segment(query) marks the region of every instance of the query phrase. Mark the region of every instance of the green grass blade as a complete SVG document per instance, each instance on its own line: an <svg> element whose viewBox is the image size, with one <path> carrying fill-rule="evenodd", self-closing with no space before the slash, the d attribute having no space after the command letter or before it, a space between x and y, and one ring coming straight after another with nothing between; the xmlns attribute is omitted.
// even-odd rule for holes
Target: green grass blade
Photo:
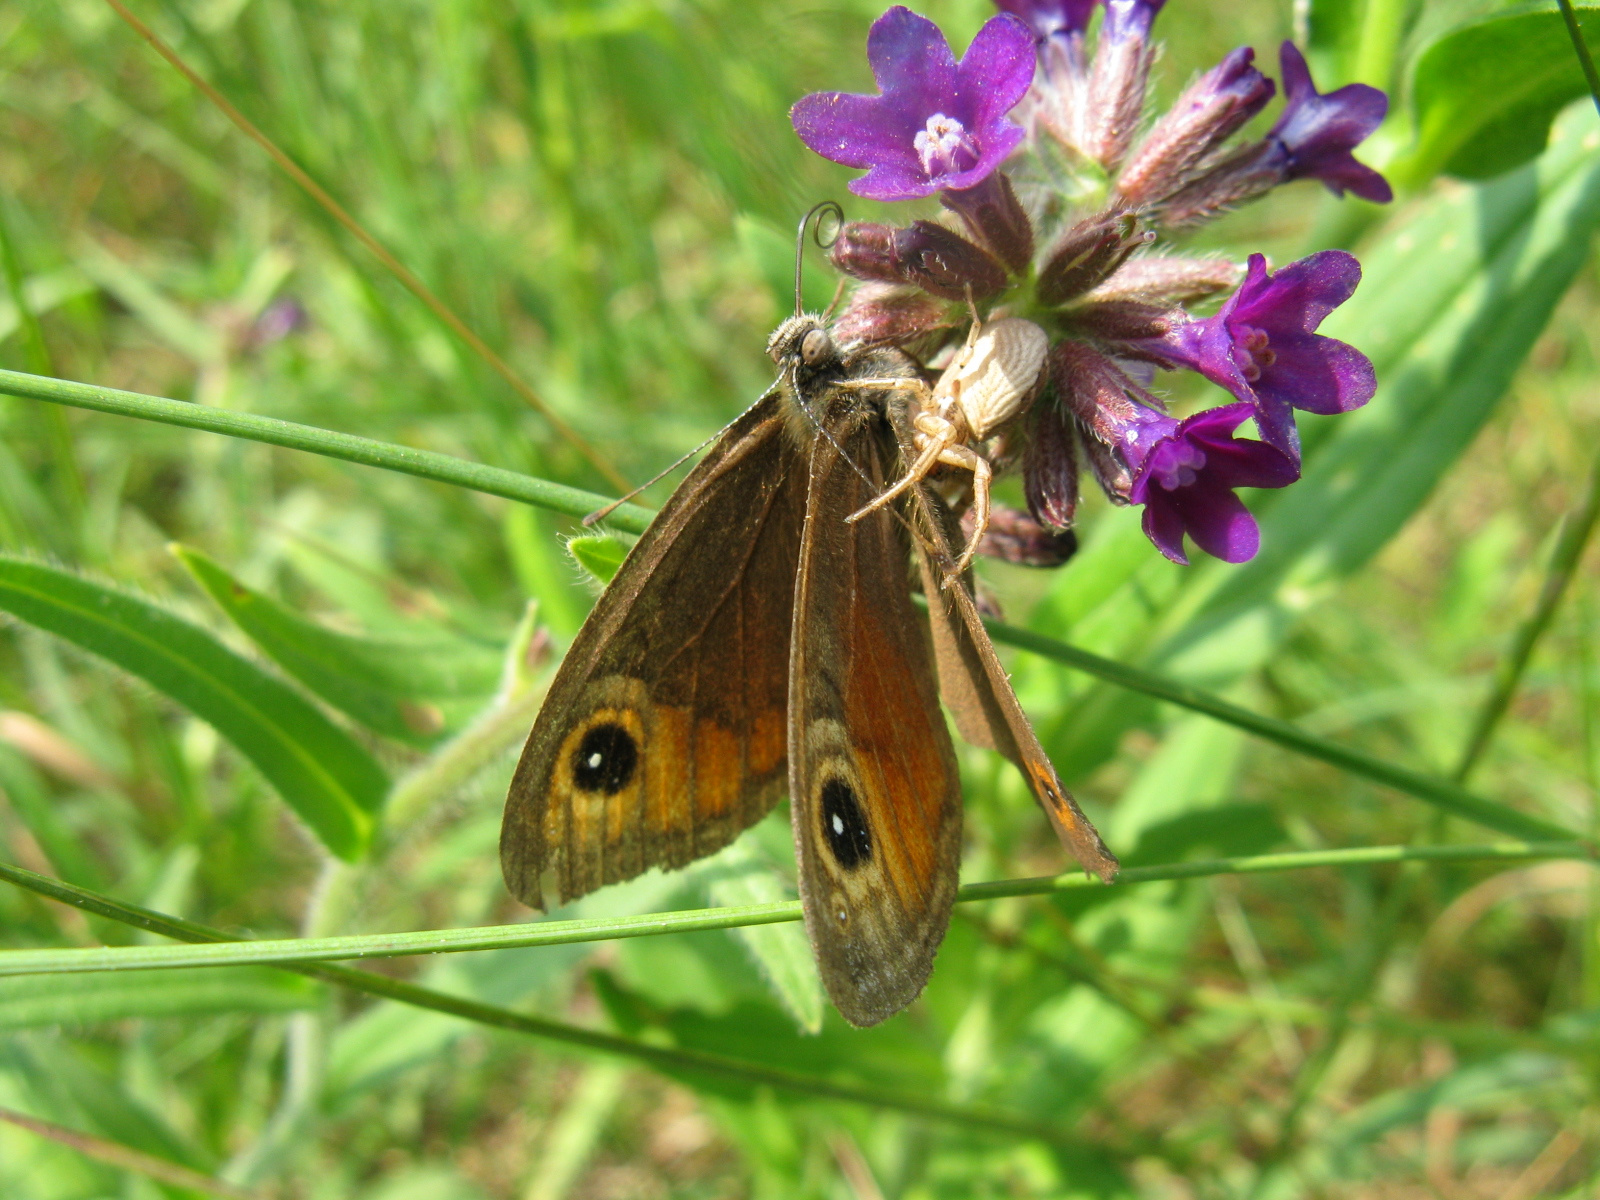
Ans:
<svg viewBox="0 0 1600 1200"><path fill-rule="evenodd" d="M256 965L288 966L342 960L549 946L800 921L802 914L799 900L615 917L401 933L250 941L231 939L208 946L138 946L0 951L0 976L182 967ZM1232 874L1254 874L1325 867L1362 866L1415 861L1523 861L1545 859L1594 859L1593 849L1577 840L1476 845L1384 846L1233 857L1125 868L1112 887ZM1077 873L970 884L961 887L958 900L971 902L1105 887L1095 877ZM0 879L38 891L47 886L72 894L95 895L0 861Z"/></svg>
<svg viewBox="0 0 1600 1200"><path fill-rule="evenodd" d="M29 1028L68 1026L133 1019L192 1018L223 1013L284 1013L315 1008L323 1002L322 990L304 979L261 968L250 967L221 970L183 970L155 975L124 973L86 977L65 991L37 977L0 978L0 1033Z"/></svg>
<svg viewBox="0 0 1600 1200"><path fill-rule="evenodd" d="M1290 749L1415 796L1446 811L1515 837L1561 840L1577 836L1564 827L1469 792L1456 783L1417 772L1303 730L1288 722L1250 711L1207 692L1135 666L1109 660L1037 633L996 622L985 622L993 639L1074 667L1110 683L1201 713Z"/></svg>
<svg viewBox="0 0 1600 1200"><path fill-rule="evenodd" d="M432 746L443 732L442 721L429 701L466 696L486 700L499 684L500 665L497 656L441 646L377 640L338 632L304 618L272 598L244 585L203 552L175 545L171 549L216 604L269 657L321 699L375 732L415 746Z"/></svg>
<svg viewBox="0 0 1600 1200"><path fill-rule="evenodd" d="M212 634L146 601L47 566L14 558L0 558L0 609L114 663L208 722L253 764L332 852L352 861L365 851L389 781L369 753L290 686L224 646Z"/></svg>
<svg viewBox="0 0 1600 1200"><path fill-rule="evenodd" d="M19 372L0 370L0 393L159 422L309 452L442 482L531 504L571 516L582 517L609 503L606 497L512 471L473 463L459 458L266 417ZM641 533L650 520L650 511L628 503L611 512L607 523L626 532Z"/></svg>
<svg viewBox="0 0 1600 1200"><path fill-rule="evenodd" d="M682 1050L514 1012L360 970L332 965L287 964L284 968L357 991L592 1052L633 1060L675 1075L703 1075L757 1087L770 1087L803 1097L846 1102L949 1122L963 1129L1038 1139L1061 1145L1078 1145L1078 1139L1052 1122L880 1088L834 1081L700 1051ZM0 878L74 907L151 932L190 943L226 943L239 941L220 930L148 910L0 863Z"/></svg>

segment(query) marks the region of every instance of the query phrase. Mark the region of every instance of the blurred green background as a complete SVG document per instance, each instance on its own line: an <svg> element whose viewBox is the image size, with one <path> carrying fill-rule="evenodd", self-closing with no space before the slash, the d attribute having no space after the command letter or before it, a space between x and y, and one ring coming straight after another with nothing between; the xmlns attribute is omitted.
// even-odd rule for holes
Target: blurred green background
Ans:
<svg viewBox="0 0 1600 1200"><path fill-rule="evenodd" d="M797 934L712 933L380 965L440 989L637 1036L1051 1121L1074 1131L1066 1146L635 1068L259 969L0 978L0 1104L274 1196L433 1200L677 1197L1581 1197L1600 1187L1600 894L1588 864L1353 868L1210 880L963 907L920 1005L869 1033L824 1016ZM771 378L764 337L792 302L792 225L820 197L883 218L792 137L786 109L807 90L871 87L861 47L878 5L678 0L343 0L148 0L135 10L448 303L627 479L644 480L752 402ZM446 781L413 774L487 706L527 599L558 650L581 624L595 587L563 549L575 522L470 492L240 441L0 397L0 545L151 598L260 658L167 545L194 547L235 579L371 652L363 710L336 717L411 794L367 863L334 868L259 775L204 722L107 663L21 622L0 632L0 854L24 867L251 936L425 929L527 919L503 892L494 843L518 736L500 736ZM1287 259L1336 243L1362 254L1368 281L1328 328L1374 357L1384 390L1359 417L1307 422L1307 479L1282 497L1255 495L1267 549L1249 568L1172 567L1143 541L1135 514L1086 501L1081 557L1057 573L984 565L1011 621L1162 671L1419 770L1450 775L1495 672L1544 583L1560 517L1580 504L1599 431L1600 298L1590 243L1600 204L1595 113L1575 106L1538 163L1483 185L1432 176L1403 103L1369 153L1406 184L1393 212L1337 203L1310 183L1287 188L1198 236L1201 248ZM0 365L267 415L457 455L604 492L609 484L100 0L16 0L0 8L0 213L39 337L13 299L0 302ZM1015 658L1017 687L1065 776L1126 862L1499 837L1408 798L1034 658ZM1596 829L1599 624L1592 564L1579 571L1471 785L1573 830ZM1319 85L1363 79L1427 101L1412 65L1437 34L1493 6L1368 3L1308 7ZM597 917L792 895L793 863L781 812L713 863L602 892L575 909ZM1063 855L1010 767L966 750L968 881L1056 873ZM1158 100L1244 41L1270 72L1295 16L1286 2L1172 3L1159 20ZM0 1123L0 1194L25 1200L199 1195ZM131 941L128 931L5 887L0 922L8 949ZM919 5L962 46L992 9L952 0ZM824 303L834 283L815 260L810 283Z"/></svg>

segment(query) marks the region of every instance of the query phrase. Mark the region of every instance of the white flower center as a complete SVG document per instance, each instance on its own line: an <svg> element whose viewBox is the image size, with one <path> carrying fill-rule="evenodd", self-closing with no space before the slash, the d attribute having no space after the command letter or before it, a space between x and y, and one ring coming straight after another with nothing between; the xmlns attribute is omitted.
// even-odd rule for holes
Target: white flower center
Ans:
<svg viewBox="0 0 1600 1200"><path fill-rule="evenodd" d="M1263 369L1273 365L1277 356L1269 347L1269 337L1264 331L1254 327L1242 326L1234 344L1234 356L1236 364L1247 381L1253 384L1259 380Z"/></svg>
<svg viewBox="0 0 1600 1200"><path fill-rule="evenodd" d="M961 122L940 113L936 113L927 119L926 128L915 135L914 146L925 171L931 178L955 173L966 168L977 156L977 150L971 143Z"/></svg>
<svg viewBox="0 0 1600 1200"><path fill-rule="evenodd" d="M1206 456L1198 447L1185 442L1161 463L1157 481L1163 489L1170 491L1193 484L1206 463Z"/></svg>

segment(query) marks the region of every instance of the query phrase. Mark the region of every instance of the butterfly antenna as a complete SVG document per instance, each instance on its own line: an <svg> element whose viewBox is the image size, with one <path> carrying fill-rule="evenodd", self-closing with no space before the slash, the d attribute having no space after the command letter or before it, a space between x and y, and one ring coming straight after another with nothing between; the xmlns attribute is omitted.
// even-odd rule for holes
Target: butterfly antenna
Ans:
<svg viewBox="0 0 1600 1200"><path fill-rule="evenodd" d="M602 507L588 514L581 519L581 524L585 527L590 527L612 514L618 507L634 498L672 472L691 458L700 453L723 435L729 426L724 426L640 486Z"/></svg>
<svg viewBox="0 0 1600 1200"><path fill-rule="evenodd" d="M825 250L833 245L843 224L844 216L841 206L835 201L827 200L817 204L804 215L797 232L795 267L795 317L802 315L803 258L806 238L815 218L814 235L817 246ZM833 226L825 241L823 216L832 213Z"/></svg>

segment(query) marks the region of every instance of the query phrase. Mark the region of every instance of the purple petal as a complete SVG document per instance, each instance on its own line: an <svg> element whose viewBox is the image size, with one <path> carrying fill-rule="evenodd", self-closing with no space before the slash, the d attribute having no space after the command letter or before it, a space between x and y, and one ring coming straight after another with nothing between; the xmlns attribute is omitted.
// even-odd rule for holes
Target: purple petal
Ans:
<svg viewBox="0 0 1600 1200"><path fill-rule="evenodd" d="M1189 535L1201 550L1226 562L1239 563L1253 558L1259 548L1259 529L1254 518L1241 500L1226 488L1198 485L1172 492L1173 504Z"/></svg>
<svg viewBox="0 0 1600 1200"><path fill-rule="evenodd" d="M869 32L867 51L868 59L880 90L896 111L915 117L917 125L949 102L956 90L956 63L945 36L934 22L899 4L888 10L874 22Z"/></svg>
<svg viewBox="0 0 1600 1200"><path fill-rule="evenodd" d="M988 20L971 42L956 71L957 117L980 137L991 136L989 126L998 123L1020 102L1032 83L1037 63L1034 38L1027 26L1017 17L1002 13Z"/></svg>
<svg viewBox="0 0 1600 1200"><path fill-rule="evenodd" d="M1286 103L1290 107L1309 98L1313 98L1317 95L1306 58L1292 42L1286 39L1280 46L1280 72L1282 76Z"/></svg>
<svg viewBox="0 0 1600 1200"><path fill-rule="evenodd" d="M1295 482L1300 476L1300 467L1297 461L1278 448L1259 441L1211 435L1190 425L1199 418L1192 418L1185 423L1188 438L1204 448L1207 477L1227 487L1280 488ZM1252 405L1238 404L1208 411L1220 412L1232 409L1244 410L1234 425L1255 414Z"/></svg>
<svg viewBox="0 0 1600 1200"><path fill-rule="evenodd" d="M918 163L907 165L898 162L874 164L868 174L853 180L848 185L851 192L865 198L885 202L923 198L934 194L946 184L941 180L929 180Z"/></svg>
<svg viewBox="0 0 1600 1200"><path fill-rule="evenodd" d="M921 172L914 149L914 133L906 131L902 122L881 97L835 92L821 92L802 97L791 109L791 121L799 137L806 146L823 157L846 166L861 168L888 162Z"/></svg>
<svg viewBox="0 0 1600 1200"><path fill-rule="evenodd" d="M1265 443L1281 451L1296 463L1301 461L1301 445L1291 405L1273 394L1256 394L1254 398L1256 423Z"/></svg>
<svg viewBox="0 0 1600 1200"><path fill-rule="evenodd" d="M1142 527L1145 534L1161 553L1170 560L1181 565L1188 565L1189 561L1183 552L1183 540L1184 524L1176 506L1170 501L1171 494L1163 492L1160 498L1153 498L1145 505L1142 520Z"/></svg>
<svg viewBox="0 0 1600 1200"><path fill-rule="evenodd" d="M1353 255L1341 250L1325 250L1289 264L1268 278L1263 255L1251 254L1246 278L1236 293L1238 301L1229 308L1225 319L1229 325L1244 324L1259 327L1275 337L1281 333L1311 333L1333 309L1349 299L1361 279L1360 264Z"/></svg>
<svg viewBox="0 0 1600 1200"><path fill-rule="evenodd" d="M1059 34L1081 33L1086 30L1098 0L996 0L996 7L1027 22L1041 39Z"/></svg>
<svg viewBox="0 0 1600 1200"><path fill-rule="evenodd" d="M1357 160L1347 151L1337 151L1322 155L1302 156L1289 171L1289 178L1312 177L1319 179L1338 197L1348 191L1372 203L1387 203L1393 200L1393 188L1381 173Z"/></svg>
<svg viewBox="0 0 1600 1200"><path fill-rule="evenodd" d="M1376 203L1392 199L1392 189L1380 173L1358 162L1351 153L1385 118L1389 99L1381 90L1362 84L1351 84L1324 95L1317 92L1303 55L1290 41L1280 47L1280 64L1285 79L1286 107L1267 136L1283 149L1285 179L1318 178L1338 196L1347 190Z"/></svg>
<svg viewBox="0 0 1600 1200"><path fill-rule="evenodd" d="M1274 338L1272 347L1277 359L1255 384L1257 394L1271 395L1299 409L1323 415L1352 411L1370 400L1376 389L1375 372L1369 359L1357 349L1333 338L1313 335L1294 338Z"/></svg>

